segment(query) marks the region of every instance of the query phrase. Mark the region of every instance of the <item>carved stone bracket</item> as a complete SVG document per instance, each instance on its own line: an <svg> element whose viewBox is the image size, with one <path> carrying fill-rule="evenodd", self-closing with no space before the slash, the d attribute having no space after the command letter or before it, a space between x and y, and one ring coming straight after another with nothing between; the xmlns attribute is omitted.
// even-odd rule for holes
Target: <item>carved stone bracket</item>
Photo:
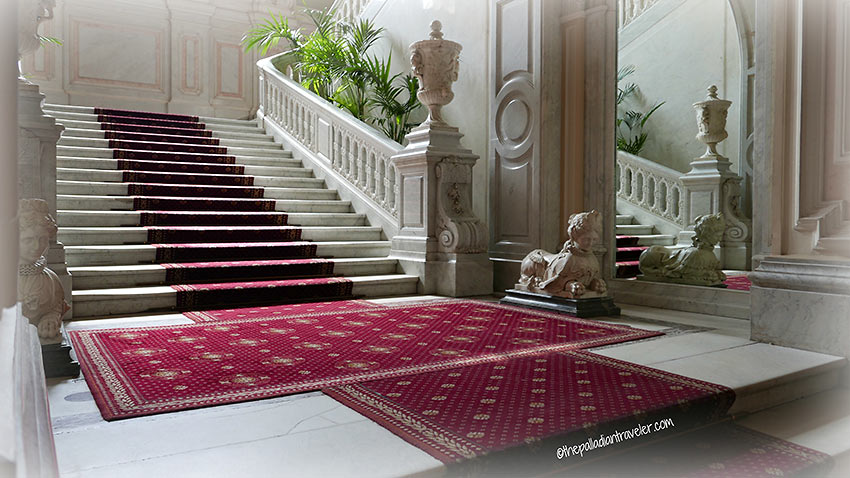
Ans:
<svg viewBox="0 0 850 478"><path fill-rule="evenodd" d="M456 253L481 253L486 251L487 232L481 222L472 211L472 165L475 161L463 160L450 156L437 163L435 167L435 176L438 180L437 187L437 231L440 249L445 252Z"/></svg>

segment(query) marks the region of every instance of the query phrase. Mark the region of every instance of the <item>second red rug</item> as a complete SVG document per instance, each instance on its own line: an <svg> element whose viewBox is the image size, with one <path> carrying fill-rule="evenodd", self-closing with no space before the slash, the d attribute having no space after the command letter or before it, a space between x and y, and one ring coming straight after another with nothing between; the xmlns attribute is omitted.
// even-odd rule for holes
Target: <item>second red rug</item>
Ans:
<svg viewBox="0 0 850 478"><path fill-rule="evenodd" d="M270 397L363 381L393 377L557 351L565 351L649 337L660 333L498 304L465 300L455 300L299 315L295 317L264 317L176 326L77 331L69 333L86 380L103 415L107 420Z"/></svg>

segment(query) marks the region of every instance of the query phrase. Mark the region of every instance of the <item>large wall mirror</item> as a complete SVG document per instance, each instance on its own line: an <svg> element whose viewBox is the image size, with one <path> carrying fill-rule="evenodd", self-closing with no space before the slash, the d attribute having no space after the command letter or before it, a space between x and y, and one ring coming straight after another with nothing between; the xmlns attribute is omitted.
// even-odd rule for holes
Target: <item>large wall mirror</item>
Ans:
<svg viewBox="0 0 850 478"><path fill-rule="evenodd" d="M753 128L752 120L754 76L753 34L754 0L617 0L617 96L616 129L617 145L614 192L616 196L617 226L616 278L632 279L640 274L638 259L644 250L653 245L667 246L669 250L691 246L698 218L721 212L725 222L714 251L728 277L721 287L742 290L750 289L746 275L751 263ZM718 127L725 129L726 137L719 141ZM696 228L702 234L707 226Z"/></svg>

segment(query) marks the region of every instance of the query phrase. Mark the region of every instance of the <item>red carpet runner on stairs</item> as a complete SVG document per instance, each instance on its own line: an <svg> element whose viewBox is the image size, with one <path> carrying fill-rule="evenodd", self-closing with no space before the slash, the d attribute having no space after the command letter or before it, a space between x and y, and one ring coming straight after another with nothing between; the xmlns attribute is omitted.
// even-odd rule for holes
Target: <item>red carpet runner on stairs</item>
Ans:
<svg viewBox="0 0 850 478"><path fill-rule="evenodd" d="M166 282L178 292L177 303L180 310L193 310L242 305L273 304L351 297L352 283L346 279L333 276L334 262L316 258L316 245L301 240L301 229L288 224L288 214L275 211L276 201L264 199L264 188L254 186L254 176L244 175L245 167L236 164L236 159L195 116L95 108L99 121L128 186L128 194L134 198L134 209L141 212L139 225L148 228L148 242L157 248L156 261L168 269Z"/></svg>

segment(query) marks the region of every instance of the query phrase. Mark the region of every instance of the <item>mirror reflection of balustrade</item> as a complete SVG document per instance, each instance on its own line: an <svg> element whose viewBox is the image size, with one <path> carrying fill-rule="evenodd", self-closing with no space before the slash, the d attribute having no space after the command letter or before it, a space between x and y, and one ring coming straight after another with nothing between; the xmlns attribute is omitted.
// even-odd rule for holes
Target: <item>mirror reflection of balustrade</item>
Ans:
<svg viewBox="0 0 850 478"><path fill-rule="evenodd" d="M643 13L650 7L658 2L660 0L618 0L618 28L622 29Z"/></svg>

